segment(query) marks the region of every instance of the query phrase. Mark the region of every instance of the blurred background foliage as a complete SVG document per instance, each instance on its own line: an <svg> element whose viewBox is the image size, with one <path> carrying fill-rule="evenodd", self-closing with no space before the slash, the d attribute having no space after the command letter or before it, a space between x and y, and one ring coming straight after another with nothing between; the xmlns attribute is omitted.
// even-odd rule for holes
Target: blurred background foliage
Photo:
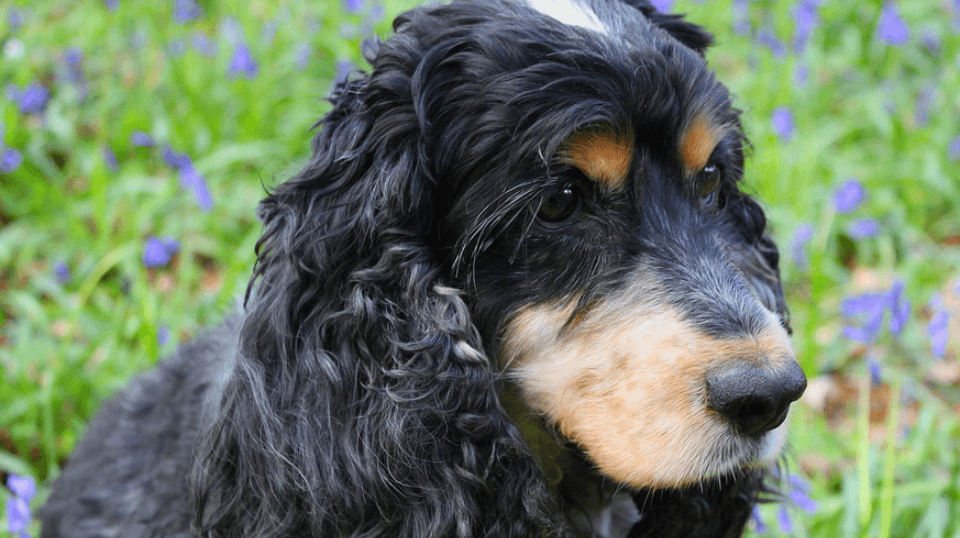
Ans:
<svg viewBox="0 0 960 538"><path fill-rule="evenodd" d="M0 4L0 478L1 533L37 535L31 511L42 503L50 483L101 402L131 378L234 308L247 282L259 229L254 208L267 189L292 174L307 154L311 127L324 111L332 81L363 65L357 48L364 37L389 35L389 21L413 0L215 1L44 0ZM960 121L960 1L693 0L653 2L709 28L718 38L707 59L736 95L752 143L745 188L762 199L779 246L797 350L811 383L793 418L791 447L784 470L785 502L758 509L750 533L775 536L960 537Z"/></svg>

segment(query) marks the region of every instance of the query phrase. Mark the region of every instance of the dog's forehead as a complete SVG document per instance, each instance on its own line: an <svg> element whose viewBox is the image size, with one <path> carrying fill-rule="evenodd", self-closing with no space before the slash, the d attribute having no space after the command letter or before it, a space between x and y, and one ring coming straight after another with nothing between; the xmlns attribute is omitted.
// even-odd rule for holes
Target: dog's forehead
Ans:
<svg viewBox="0 0 960 538"><path fill-rule="evenodd" d="M624 4L619 0L520 0L530 7L543 14L567 25L584 28L614 39L627 35L627 28L637 29L638 25L644 28L649 27L649 21L641 15L639 11Z"/></svg>

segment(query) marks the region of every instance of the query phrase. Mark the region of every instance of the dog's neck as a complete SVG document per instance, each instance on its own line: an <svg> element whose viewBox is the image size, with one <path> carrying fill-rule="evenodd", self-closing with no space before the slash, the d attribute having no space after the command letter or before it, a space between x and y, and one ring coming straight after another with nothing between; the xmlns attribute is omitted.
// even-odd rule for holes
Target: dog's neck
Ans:
<svg viewBox="0 0 960 538"><path fill-rule="evenodd" d="M640 519L641 515L629 490L597 473L582 452L556 432L551 432L542 419L523 404L516 387L509 386L504 391L502 401L522 432L545 474L548 485L554 490L561 501L566 518L578 536L597 538L624 538Z"/></svg>

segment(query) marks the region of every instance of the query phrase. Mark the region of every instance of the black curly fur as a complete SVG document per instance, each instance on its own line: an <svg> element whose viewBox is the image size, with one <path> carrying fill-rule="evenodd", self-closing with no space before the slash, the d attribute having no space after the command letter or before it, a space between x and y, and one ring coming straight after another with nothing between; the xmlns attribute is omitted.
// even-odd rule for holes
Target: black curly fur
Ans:
<svg viewBox="0 0 960 538"><path fill-rule="evenodd" d="M776 247L765 233L762 208L739 190L744 144L736 112L700 58L712 39L702 29L637 0L628 1L650 21L625 43L594 39L552 21L534 23L531 9L506 0L468 1L411 11L395 20L393 38L366 46L372 72L342 82L331 95L332 110L319 122L311 159L299 174L276 188L259 206L264 228L243 314L182 349L106 405L66 466L43 513L43 536L364 537L538 537L575 535L569 519L570 498L549 484L519 427L503 405L497 347L506 317L530 298L560 297L576 288L599 296L621 285L627 260L621 251L574 238L562 245L590 263L562 263L532 225L536 202L551 179L549 158L572 132L596 124L620 125L641 109L650 134L636 142L666 152L661 132L677 132L676 111L685 102L671 92L717 102L738 136L718 149L727 165L722 188L723 215L713 220L724 232L729 260L763 304L786 319ZM767 480L766 471L754 470L680 490L631 492L642 515L629 537L738 537Z"/></svg>

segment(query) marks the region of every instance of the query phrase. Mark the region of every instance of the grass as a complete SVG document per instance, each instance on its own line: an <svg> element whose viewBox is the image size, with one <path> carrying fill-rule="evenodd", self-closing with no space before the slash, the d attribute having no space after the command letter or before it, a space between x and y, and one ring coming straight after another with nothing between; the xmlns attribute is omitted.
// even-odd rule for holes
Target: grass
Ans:
<svg viewBox="0 0 960 538"><path fill-rule="evenodd" d="M173 2L122 2L46 0L0 7L0 158L16 153L23 160L0 176L0 474L36 477L40 485L32 507L41 505L51 481L102 401L144 369L229 311L246 286L259 226L253 213L265 187L283 181L307 154L309 127L327 109L322 99L347 61L359 65L359 39L373 32L387 36L390 18L412 2L391 0L350 13L338 3L209 1L178 21ZM883 3L824 0L813 8L814 24L804 24L796 2L710 0L673 6L718 34L708 60L736 95L752 144L746 187L762 199L783 255L782 265L795 332L792 337L812 387L793 415L789 472L797 476L789 493L795 502L764 507L752 533L768 536L959 537L960 531L960 383L956 371L960 323L960 210L960 126L960 5L956 2L901 2L895 5L910 35L904 44L891 44ZM144 265L150 238L173 239L179 246L166 264ZM33 84L48 88L50 98L41 112L23 113L20 98ZM930 327L946 318L954 333L942 353L935 349ZM238 44L246 44L257 69L229 74ZM835 201L842 185L862 187L863 200L850 209ZM138 130L153 139L153 146L135 146L131 139ZM777 110L792 117L793 127L772 121ZM805 47L794 47L795 35L809 29ZM168 148L188 159L170 162ZM10 522L0 514L0 537ZM13 495L0 487L0 501Z"/></svg>

